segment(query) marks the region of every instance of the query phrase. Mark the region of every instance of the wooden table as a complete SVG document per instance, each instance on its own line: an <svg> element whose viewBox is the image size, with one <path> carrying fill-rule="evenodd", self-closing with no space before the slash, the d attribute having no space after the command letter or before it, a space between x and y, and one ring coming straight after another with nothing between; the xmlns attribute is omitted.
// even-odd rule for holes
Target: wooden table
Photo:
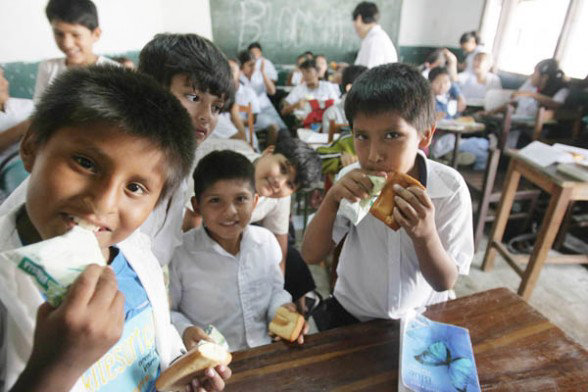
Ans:
<svg viewBox="0 0 588 392"><path fill-rule="evenodd" d="M584 390L588 382L588 351L572 340L518 296L506 289L502 288L479 293L430 307L425 314L430 319L462 326L469 329L474 351L479 378L482 390L503 391L537 391L541 390L574 391ZM307 336L303 347L290 347L281 342L235 353L231 367L233 374L226 387L227 391L396 391L398 382L399 336L399 322L394 320L377 320Z"/></svg>
<svg viewBox="0 0 588 392"><path fill-rule="evenodd" d="M567 255L546 257L552 246L570 202L582 200L588 200L588 182L580 182L557 172L555 166L542 167L528 160L517 152L510 151L506 152L511 158L495 221L492 228L482 266L483 271L492 270L497 251L501 254L507 262L522 279L517 293L525 299L529 299L539 277L544 262L559 263L588 263L588 255ZM542 222L533 251L530 257L525 255L512 255L502 243L503 236L519 182L521 176L551 195L548 207ZM517 263L527 263L526 269L522 269Z"/></svg>
<svg viewBox="0 0 588 392"><path fill-rule="evenodd" d="M455 140L452 160L451 163L451 167L457 168L457 162L459 146L463 134L467 135L481 132L485 130L485 126L483 123L471 122L462 122L458 120L441 120L436 123L436 129L450 133L455 134Z"/></svg>

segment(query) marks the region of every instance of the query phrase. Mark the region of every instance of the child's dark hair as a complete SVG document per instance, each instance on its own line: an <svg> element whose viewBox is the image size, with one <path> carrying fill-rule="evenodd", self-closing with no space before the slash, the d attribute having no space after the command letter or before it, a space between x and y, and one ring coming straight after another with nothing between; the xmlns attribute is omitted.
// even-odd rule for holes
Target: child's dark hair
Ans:
<svg viewBox="0 0 588 392"><path fill-rule="evenodd" d="M313 59L308 59L303 62L302 63L299 67L301 70L304 69L317 69L316 61Z"/></svg>
<svg viewBox="0 0 588 392"><path fill-rule="evenodd" d="M247 50L250 51L250 50L255 48L260 50L261 52L262 50L262 48L259 42L253 42L248 46Z"/></svg>
<svg viewBox="0 0 588 392"><path fill-rule="evenodd" d="M360 65L352 65L345 68L342 75L342 85L344 89L348 84L353 84L356 79L368 69L366 66Z"/></svg>
<svg viewBox="0 0 588 392"><path fill-rule="evenodd" d="M224 150L220 151L213 151L201 159L198 163L193 173L195 197L199 201L203 193L215 183L222 180L241 180L248 183L252 193L255 193L255 169L253 164L243 155L230 150Z"/></svg>
<svg viewBox="0 0 588 392"><path fill-rule="evenodd" d="M444 65L446 61L443 49L435 49L435 50L429 53L426 58L425 62L429 64L434 64L440 61L442 61L443 65Z"/></svg>
<svg viewBox="0 0 588 392"><path fill-rule="evenodd" d="M247 50L243 50L238 53L238 58L240 65L241 66L250 61L253 60L253 56Z"/></svg>
<svg viewBox="0 0 588 392"><path fill-rule="evenodd" d="M539 62L534 68L542 75L546 75L548 78L545 84L539 92L542 94L549 96L553 96L558 91L562 88L566 87L568 83L565 80L565 76L564 72L560 69L559 64L557 60L552 58L553 59L546 59Z"/></svg>
<svg viewBox="0 0 588 392"><path fill-rule="evenodd" d="M365 1L358 4L354 10L352 14L352 20L356 20L358 16L361 16L363 23L367 24L370 23L376 23L379 17L379 12L378 8L376 4L372 2L367 2Z"/></svg>
<svg viewBox="0 0 588 392"><path fill-rule="evenodd" d="M460 38L460 45L466 43L473 38L475 41L476 45L478 45L481 43L481 39L477 31L473 30L475 31L471 31L463 33Z"/></svg>
<svg viewBox="0 0 588 392"><path fill-rule="evenodd" d="M450 75L448 68L444 67L434 67L436 68L431 69L428 75L428 79L431 83L432 82L440 75Z"/></svg>
<svg viewBox="0 0 588 392"><path fill-rule="evenodd" d="M87 27L90 31L94 31L99 26L97 9L93 2L89 0L50 0L47 5L45 11L49 22L60 21L71 24L77 24Z"/></svg>
<svg viewBox="0 0 588 392"><path fill-rule="evenodd" d="M374 115L390 112L396 113L419 131L423 131L431 127L435 120L434 98L429 83L414 66L398 63L394 63L374 67L358 77L347 95L345 102L345 115L352 126L355 116L359 113Z"/></svg>
<svg viewBox="0 0 588 392"><path fill-rule="evenodd" d="M220 97L225 100L225 110L234 98L234 89L231 72L226 57L211 41L196 34L158 34L140 51L138 71L150 75L166 87L169 88L173 77L180 74L187 75L194 87L202 92L211 94Z"/></svg>
<svg viewBox="0 0 588 392"><path fill-rule="evenodd" d="M196 145L191 121L186 111L176 98L148 76L121 67L102 65L71 69L59 76L55 80L47 89L36 107L30 127L35 143L42 145L46 143L56 131L65 127L75 127L81 130L86 126L100 124L119 128L123 133L149 140L163 152L166 160L167 170L165 182L159 201L175 190L183 178L189 175L194 157Z"/></svg>
<svg viewBox="0 0 588 392"><path fill-rule="evenodd" d="M297 189L303 189L308 187L320 179L322 171L322 162L317 152L308 145L299 139L291 137L287 132L280 132L274 150L274 154L281 154L285 156L289 162L296 170L296 176L294 181Z"/></svg>

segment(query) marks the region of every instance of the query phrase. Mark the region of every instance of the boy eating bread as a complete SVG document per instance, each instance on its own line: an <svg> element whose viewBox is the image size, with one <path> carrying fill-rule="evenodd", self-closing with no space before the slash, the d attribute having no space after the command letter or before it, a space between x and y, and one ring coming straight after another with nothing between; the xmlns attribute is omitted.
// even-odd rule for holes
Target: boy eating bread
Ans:
<svg viewBox="0 0 588 392"><path fill-rule="evenodd" d="M225 338L231 351L263 345L271 342L268 332L268 325L282 305L295 311L290 294L284 290L284 278L279 266L282 258L280 247L274 235L267 229L249 224L258 199L255 189L255 167L244 155L228 150L212 152L200 160L193 174L195 195L192 199L193 210L202 216L203 224L198 228L184 233L182 245L176 249L170 264L170 287L172 306L172 320L189 349L202 337L200 330L210 324L215 326ZM306 326L292 339L302 344Z"/></svg>
<svg viewBox="0 0 588 392"><path fill-rule="evenodd" d="M307 228L302 246L302 255L308 263L318 263L339 243L344 240L337 270L338 277L333 295L315 316L318 328L322 330L376 318L400 318L407 310L447 300L459 274L467 274L473 255L472 217L470 196L466 184L458 172L444 165L428 160L419 149L429 145L435 129L434 99L429 84L414 67L402 64L388 64L373 68L360 76L353 85L345 102L346 116L352 126L355 150L360 161L341 170L340 178L327 193L319 209ZM396 231L371 213L355 225L337 212L342 199L355 202L368 198L373 185L368 175L388 176L395 172L408 175L425 187L393 185L395 207L391 215L400 228Z"/></svg>

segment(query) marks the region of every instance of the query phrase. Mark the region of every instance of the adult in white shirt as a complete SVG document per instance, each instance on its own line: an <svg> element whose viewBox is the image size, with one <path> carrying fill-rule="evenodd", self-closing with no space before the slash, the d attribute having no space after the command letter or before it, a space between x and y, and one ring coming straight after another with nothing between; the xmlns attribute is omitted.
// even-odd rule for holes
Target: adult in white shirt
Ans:
<svg viewBox="0 0 588 392"><path fill-rule="evenodd" d="M326 101L329 100L338 101L340 97L339 87L331 82L319 80L318 68L316 64L315 60L307 60L299 66L303 75L303 83L295 87L284 100L284 104L281 110L282 115L288 115L294 113L298 118L303 119L310 113L312 109L307 103L310 100Z"/></svg>
<svg viewBox="0 0 588 392"><path fill-rule="evenodd" d="M356 6L352 14L353 18L353 25L357 34L362 40L359 52L355 61L355 65L363 65L369 68L388 63L398 62L398 58L396 50L390 38L377 22L379 17L379 11L377 5L371 2L362 2Z"/></svg>
<svg viewBox="0 0 588 392"><path fill-rule="evenodd" d="M461 92L465 97L468 105L479 106L483 106L486 93L490 90L495 89L502 89L500 78L496 74L489 72L492 65L491 54L484 52L478 52L474 58L473 68L473 72L463 72L458 74L457 83L460 88Z"/></svg>

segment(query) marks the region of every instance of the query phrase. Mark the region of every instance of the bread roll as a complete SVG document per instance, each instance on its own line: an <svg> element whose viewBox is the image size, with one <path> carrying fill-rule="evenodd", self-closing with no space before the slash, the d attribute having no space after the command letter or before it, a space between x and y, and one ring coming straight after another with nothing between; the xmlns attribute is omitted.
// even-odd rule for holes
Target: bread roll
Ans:
<svg viewBox="0 0 588 392"><path fill-rule="evenodd" d="M209 342L202 342L175 361L172 365L162 372L156 382L156 389L161 392L176 391L184 391L185 387L197 376L202 374L206 369L220 365L227 365L231 362L232 358L231 354L223 347L215 343Z"/></svg>
<svg viewBox="0 0 588 392"><path fill-rule="evenodd" d="M275 316L269 325L269 330L276 335L291 342L295 341L299 336L304 325L304 318L301 314L291 311L284 307L279 307Z"/></svg>
<svg viewBox="0 0 588 392"><path fill-rule="evenodd" d="M388 173L387 181L379 196L370 209L370 213L382 221L394 231L398 230L400 227L393 216L393 212L395 207L395 200L394 202L395 192L393 187L396 183L405 188L415 186L424 190L425 188L421 183L409 175L396 172Z"/></svg>

